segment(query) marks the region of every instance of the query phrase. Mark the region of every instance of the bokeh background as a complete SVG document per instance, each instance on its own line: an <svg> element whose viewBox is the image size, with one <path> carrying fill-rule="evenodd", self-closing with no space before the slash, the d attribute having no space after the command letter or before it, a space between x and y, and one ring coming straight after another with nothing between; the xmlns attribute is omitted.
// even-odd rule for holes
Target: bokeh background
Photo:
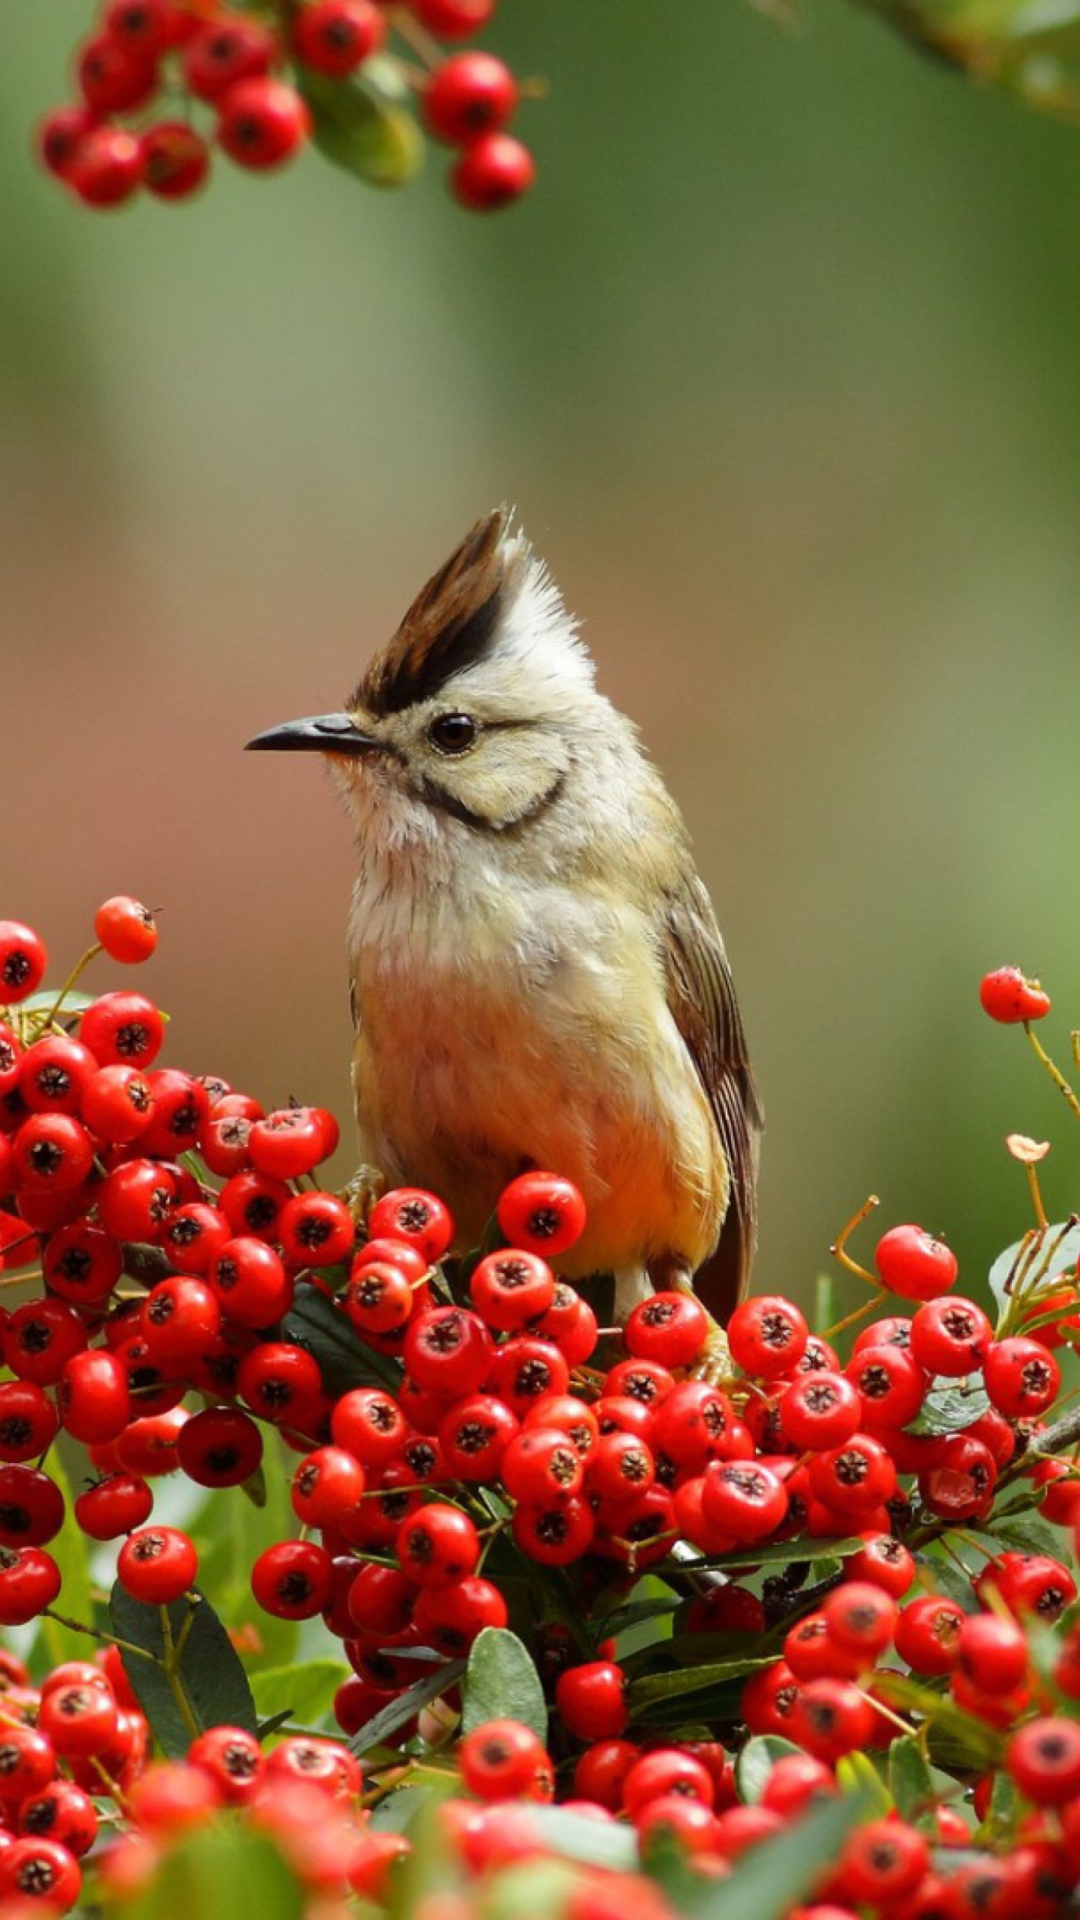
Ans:
<svg viewBox="0 0 1080 1920"><path fill-rule="evenodd" d="M767 1113L760 1285L807 1289L838 1227L872 1188L882 1195L881 1225L910 1217L947 1233L971 1281L1028 1220L1024 1175L1004 1153L1007 1130L1057 1136L1043 1184L1058 1218L1077 1200L1075 1127L1016 1034L993 1028L977 1010L976 981L987 966L1019 960L1056 991L1047 1036L1063 1056L1080 1009L1076 895L1080 418L1080 134L960 81L839 0L818 0L789 31L732 0L505 1L485 42L551 86L520 122L541 165L533 200L495 219L465 215L447 201L437 154L420 184L385 197L307 155L286 174L259 180L222 167L203 200L93 216L36 171L27 150L35 117L66 94L70 47L89 27L89 0L5 0L0 37L0 715L3 749L0 912L39 924L59 962L81 950L98 899L128 889L162 909L162 950L144 979L173 1015L172 1063L219 1072L276 1104L291 1093L348 1111L343 925L351 870L347 828L315 763L243 756L242 742L270 722L336 705L425 577L482 510L511 499L584 621L606 692L639 720L687 815L733 958Z"/></svg>

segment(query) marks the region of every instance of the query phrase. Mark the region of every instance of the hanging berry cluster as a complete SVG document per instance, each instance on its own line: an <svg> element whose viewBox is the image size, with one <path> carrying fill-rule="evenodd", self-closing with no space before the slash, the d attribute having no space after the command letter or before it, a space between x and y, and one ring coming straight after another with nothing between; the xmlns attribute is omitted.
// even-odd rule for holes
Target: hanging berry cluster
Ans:
<svg viewBox="0 0 1080 1920"><path fill-rule="evenodd" d="M448 181L459 204L478 211L499 208L519 198L532 184L536 168L529 150L509 130L522 90L503 60L472 47L447 53L443 43L467 41L489 23L497 0L194 0L106 0L98 26L76 55L78 103L49 112L38 130L38 150L44 165L84 203L97 208L119 207L142 189L163 200L185 200L208 181L215 147L241 168L262 172L280 167L310 141L337 164L379 185L399 184L414 173L423 156L424 138L413 107L430 136L456 151Z"/></svg>
<svg viewBox="0 0 1080 1920"><path fill-rule="evenodd" d="M39 1630L28 1667L0 1643L0 1899L53 1915L88 1897L107 1914L169 1873L172 1847L225 1824L261 1857L269 1838L312 1913L391 1910L427 1920L396 1886L405 1863L433 1850L454 1893L440 1920L479 1920L514 1909L497 1891L499 1872L548 1857L570 1876L544 1913L568 1920L660 1920L710 1911L713 1882L752 1912L766 1853L787 1920L1053 1920L1072 1911L1080 1876L1079 1415L1061 1409L1062 1375L1080 1341L1079 1230L1046 1223L1035 1170L1044 1146L1010 1136L1035 1198L1036 1223L991 1273L995 1315L957 1289L959 1261L944 1241L907 1222L879 1236L871 1272L847 1251L868 1202L833 1249L869 1293L866 1306L819 1333L783 1294L745 1300L722 1337L690 1294L651 1294L621 1326L557 1272L586 1225L581 1195L556 1173L525 1173L503 1192L486 1246L462 1258L443 1199L421 1190L335 1195L317 1180L339 1137L332 1115L304 1105L271 1110L217 1078L157 1064L166 1021L146 993L76 989L91 958L142 963L157 944L152 916L120 896L98 910L95 944L59 991L44 989L45 947L31 927L0 921L0 1286L15 1291L0 1319L0 1629ZM1051 1002L1015 968L981 983L986 1012L1022 1027L1079 1116L1080 1103L1032 1030ZM263 1518L223 1620L215 1611L226 1499ZM267 1665L265 1641L302 1628L322 1639L312 1664ZM183 1525L154 1511L168 1475L207 1505ZM61 1461L75 1450L87 1473L70 1494Z"/></svg>

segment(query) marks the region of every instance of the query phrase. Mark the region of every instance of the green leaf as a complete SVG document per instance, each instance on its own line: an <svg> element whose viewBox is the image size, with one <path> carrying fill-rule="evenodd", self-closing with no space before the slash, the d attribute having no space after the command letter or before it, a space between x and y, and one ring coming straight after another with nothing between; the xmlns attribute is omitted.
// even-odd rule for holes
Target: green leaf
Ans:
<svg viewBox="0 0 1080 1920"><path fill-rule="evenodd" d="M465 1672L465 1660L446 1661L439 1669L425 1675L378 1712L349 1741L349 1750L360 1758L382 1743L414 1717L421 1709L461 1679Z"/></svg>
<svg viewBox="0 0 1080 1920"><path fill-rule="evenodd" d="M826 1559L842 1559L860 1550L866 1544L861 1539L849 1537L837 1539L809 1540L802 1536L796 1540L759 1544L735 1550L725 1555L688 1563L675 1569L667 1568L667 1572L731 1571L738 1568L757 1567L775 1568L805 1562L815 1565Z"/></svg>
<svg viewBox="0 0 1080 1920"><path fill-rule="evenodd" d="M995 1260L988 1275L990 1289L1000 1309L1007 1311L1013 1307L1017 1289L1033 1302L1039 1297L1033 1282L1041 1266L1046 1265L1046 1280L1066 1268L1073 1274L1080 1254L1080 1226L1067 1221L1051 1224L1040 1233L1032 1236L1021 1265L1013 1279L1013 1291L1006 1289L1024 1245L1023 1240L1012 1243Z"/></svg>
<svg viewBox="0 0 1080 1920"><path fill-rule="evenodd" d="M759 1669L773 1664L772 1658L747 1657L644 1675L633 1682L629 1690L628 1700L631 1716L656 1701L677 1699L735 1680L740 1680Z"/></svg>
<svg viewBox="0 0 1080 1920"><path fill-rule="evenodd" d="M1058 1558L1060 1553L1059 1542L1047 1522L1032 1512L1023 1512L996 1518L992 1515L988 1524L993 1526L993 1540L997 1543L1022 1552Z"/></svg>
<svg viewBox="0 0 1080 1920"><path fill-rule="evenodd" d="M680 1902L680 1911L693 1920L780 1920L810 1892L824 1871L834 1864L846 1835L870 1814L867 1803L861 1795L840 1795L821 1806L761 1847L750 1850L737 1862L729 1877L688 1890Z"/></svg>
<svg viewBox="0 0 1080 1920"><path fill-rule="evenodd" d="M307 69L298 70L298 87L312 114L314 143L335 164L375 185L387 187L402 185L417 172L424 158L424 141L414 117L405 105L389 98L384 90L369 79L330 79Z"/></svg>
<svg viewBox="0 0 1080 1920"><path fill-rule="evenodd" d="M861 1791L865 1794L867 1811L866 1817L884 1818L894 1810L894 1799L869 1755L858 1750L841 1756L836 1765L836 1775L843 1791L850 1793Z"/></svg>
<svg viewBox="0 0 1080 1920"><path fill-rule="evenodd" d="M49 1544L48 1550L58 1565L63 1580L57 1605L66 1615L87 1625L93 1625L95 1616L91 1587L87 1538L74 1519L72 1493L59 1453L54 1449L48 1461L48 1472L64 1497L66 1512L60 1532ZM77 1633L54 1619L42 1619L31 1657L32 1670L36 1672L40 1665L51 1668L67 1661L87 1659L90 1643L86 1635Z"/></svg>
<svg viewBox="0 0 1080 1920"><path fill-rule="evenodd" d="M639 1869L639 1856L635 1834L631 1828L598 1821L552 1806L538 1805L529 1807L530 1816L550 1850L563 1858L619 1872L630 1872Z"/></svg>
<svg viewBox="0 0 1080 1920"><path fill-rule="evenodd" d="M260 1721L266 1721L286 1712L298 1724L311 1727L328 1713L336 1690L351 1671L344 1663L329 1659L317 1659L300 1664L257 1670L251 1677L251 1688Z"/></svg>
<svg viewBox="0 0 1080 1920"><path fill-rule="evenodd" d="M926 1550L917 1552L915 1558L918 1565L930 1572L933 1588L943 1597L951 1600L969 1614L980 1611L979 1603L971 1583L970 1574L966 1574L938 1547L932 1544Z"/></svg>
<svg viewBox="0 0 1080 1920"><path fill-rule="evenodd" d="M113 1630L120 1642L123 1666L153 1733L168 1759L183 1759L193 1738L215 1725L233 1725L254 1733L258 1720L247 1677L225 1629L208 1602L200 1597L193 1606L183 1597L167 1609L173 1648L181 1648L170 1678L165 1668L166 1652L162 1608L136 1601L116 1582L108 1603ZM152 1657L147 1658L132 1650L132 1644Z"/></svg>
<svg viewBox="0 0 1080 1920"><path fill-rule="evenodd" d="M326 1392L335 1398L357 1387L374 1386L396 1390L401 1384L401 1368L395 1361L367 1346L360 1340L341 1308L317 1287L305 1283L298 1286L293 1306L281 1323L282 1337L309 1352L317 1360Z"/></svg>
<svg viewBox="0 0 1080 1920"><path fill-rule="evenodd" d="M964 1388L942 1388L932 1390L926 1397L918 1415L910 1421L907 1430L917 1435L963 1430L989 1409L989 1399L982 1386Z"/></svg>
<svg viewBox="0 0 1080 1920"><path fill-rule="evenodd" d="M56 1003L60 988L40 989L19 1003L19 1014L33 1014L51 1010ZM58 1017L62 1019L72 1017L83 1012L92 1004L95 996L73 990L65 993Z"/></svg>
<svg viewBox="0 0 1080 1920"><path fill-rule="evenodd" d="M983 1770L999 1761L1004 1737L984 1722L958 1708L950 1699L906 1675L882 1669L875 1678L875 1688L887 1704L929 1720L931 1730L931 1751L934 1761L950 1770L963 1766L971 1770Z"/></svg>
<svg viewBox="0 0 1080 1920"><path fill-rule="evenodd" d="M504 1628L488 1627L481 1630L469 1653L465 1676L462 1726L465 1733L493 1719L510 1718L529 1726L544 1741L547 1736L547 1710L540 1678L527 1648L515 1634Z"/></svg>
<svg viewBox="0 0 1080 1920"><path fill-rule="evenodd" d="M301 1920L308 1904L307 1895L270 1838L247 1826L219 1818L204 1823L168 1851L148 1887L123 1907L125 1920L191 1920L192 1914L225 1915L230 1920Z"/></svg>
<svg viewBox="0 0 1080 1920"><path fill-rule="evenodd" d="M735 1784L740 1799L747 1804L755 1804L759 1802L769 1777L777 1761L787 1755L800 1754L803 1750L793 1743L779 1736L752 1736L742 1748L737 1758L735 1768Z"/></svg>
<svg viewBox="0 0 1080 1920"><path fill-rule="evenodd" d="M934 1801L935 1793L931 1771L918 1741L914 1736L904 1736L893 1741L889 1750L888 1763L889 1788L901 1818L909 1822L916 1814Z"/></svg>

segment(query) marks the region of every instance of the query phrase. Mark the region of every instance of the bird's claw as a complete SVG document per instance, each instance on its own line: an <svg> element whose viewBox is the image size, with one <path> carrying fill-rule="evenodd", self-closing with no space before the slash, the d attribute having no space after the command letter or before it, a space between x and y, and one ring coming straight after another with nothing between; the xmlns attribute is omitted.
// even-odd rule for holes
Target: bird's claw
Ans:
<svg viewBox="0 0 1080 1920"><path fill-rule="evenodd" d="M366 1229L368 1217L373 1206L386 1190L386 1180L382 1173L374 1167L364 1165L359 1168L345 1185L342 1195L355 1227Z"/></svg>

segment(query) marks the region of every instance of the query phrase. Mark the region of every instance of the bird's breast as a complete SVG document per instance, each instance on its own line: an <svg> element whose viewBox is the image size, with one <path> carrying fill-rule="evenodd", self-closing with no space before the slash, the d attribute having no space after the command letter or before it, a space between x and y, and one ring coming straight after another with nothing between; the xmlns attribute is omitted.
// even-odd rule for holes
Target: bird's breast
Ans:
<svg viewBox="0 0 1080 1920"><path fill-rule="evenodd" d="M353 1079L363 1154L395 1180L426 1185L443 1195L455 1212L462 1244L476 1244L503 1185L525 1166L551 1166L582 1187L591 1221L575 1263L579 1272L598 1271L673 1250L695 1266L714 1246L726 1199L726 1168L707 1101L668 1008L659 963L645 923L623 904L583 902L557 888L542 898L490 900L484 914L462 914L447 897L404 910L383 895L384 910L366 914L358 898L352 925L353 988L358 1021Z"/></svg>

